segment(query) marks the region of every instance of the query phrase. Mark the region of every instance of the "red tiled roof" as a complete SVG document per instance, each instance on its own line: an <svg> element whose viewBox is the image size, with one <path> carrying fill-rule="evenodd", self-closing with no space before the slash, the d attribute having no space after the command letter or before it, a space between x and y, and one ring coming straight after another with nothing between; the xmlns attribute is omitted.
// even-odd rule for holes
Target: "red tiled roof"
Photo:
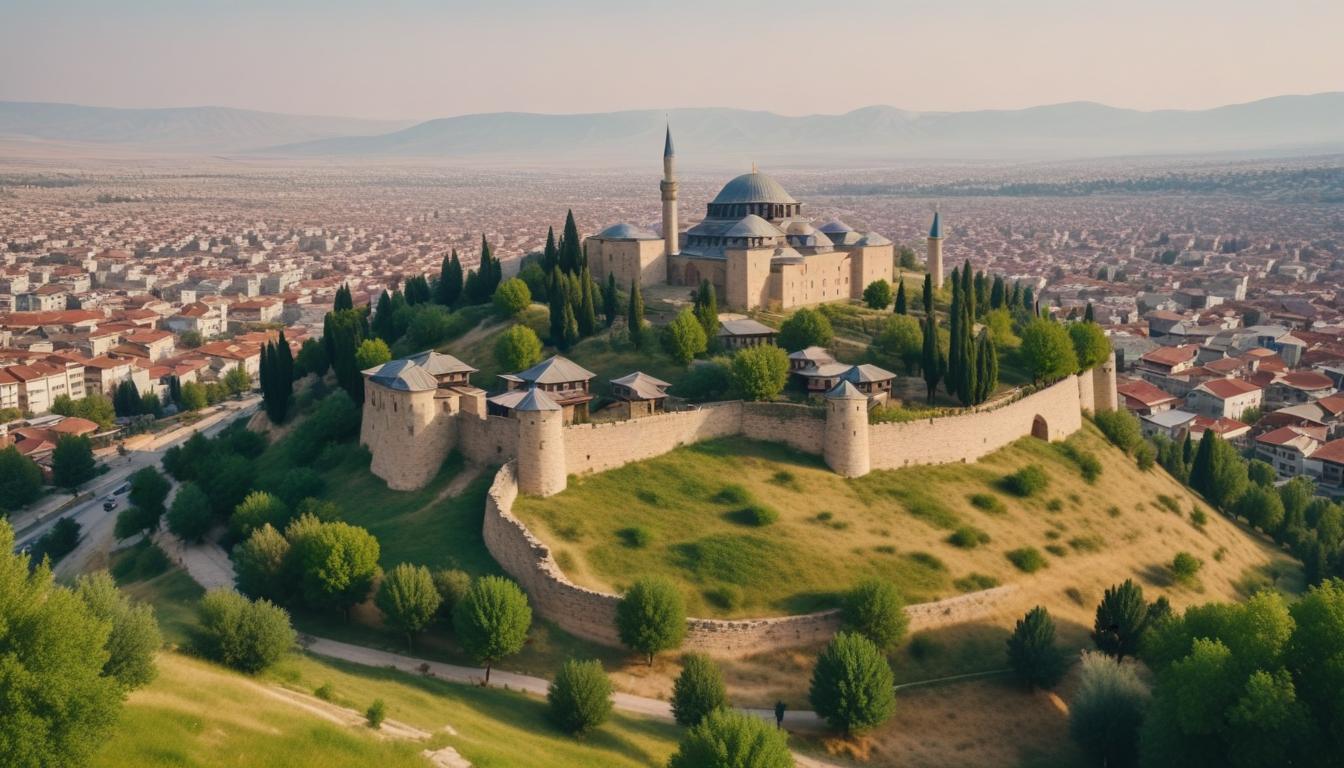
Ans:
<svg viewBox="0 0 1344 768"><path fill-rule="evenodd" d="M1206 390L1216 397L1224 400L1259 390L1259 387L1249 382L1238 379L1216 379L1202 383L1199 388Z"/></svg>
<svg viewBox="0 0 1344 768"><path fill-rule="evenodd" d="M1344 438L1326 443L1316 450L1312 457L1314 459L1339 464L1344 464Z"/></svg>
<svg viewBox="0 0 1344 768"><path fill-rule="evenodd" d="M1122 395L1135 400L1145 406L1157 405L1165 402L1178 400L1178 398L1146 381L1136 380L1138 381L1128 381L1117 386L1117 391Z"/></svg>
<svg viewBox="0 0 1344 768"><path fill-rule="evenodd" d="M1285 426L1266 433L1256 438L1257 442L1273 445L1283 445L1304 436L1309 437L1319 442L1324 442L1326 438L1326 431L1324 427L1313 427Z"/></svg>
<svg viewBox="0 0 1344 768"><path fill-rule="evenodd" d="M1161 347L1143 355L1140 360L1171 366L1186 362L1195 358L1198 352L1198 345L1181 345L1173 347Z"/></svg>
<svg viewBox="0 0 1344 768"><path fill-rule="evenodd" d="M1333 381L1325 375L1309 371L1301 371L1287 374L1281 378L1280 382L1295 389L1308 390L1315 390L1333 388Z"/></svg>

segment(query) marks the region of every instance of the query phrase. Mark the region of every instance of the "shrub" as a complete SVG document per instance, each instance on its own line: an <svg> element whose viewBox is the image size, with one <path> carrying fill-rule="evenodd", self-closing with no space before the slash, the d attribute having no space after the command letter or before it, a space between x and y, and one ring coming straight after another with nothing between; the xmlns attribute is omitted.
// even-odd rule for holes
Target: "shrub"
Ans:
<svg viewBox="0 0 1344 768"><path fill-rule="evenodd" d="M779 346L775 349L794 351L813 346L827 346L834 336L830 321L819 311L805 308L798 310L781 324L778 340Z"/></svg>
<svg viewBox="0 0 1344 768"><path fill-rule="evenodd" d="M201 630L196 644L204 655L228 666L250 673L258 672L275 663L293 646L296 637L287 612L264 599L253 602L234 591L226 589L214 589L202 598L198 608Z"/></svg>
<svg viewBox="0 0 1344 768"><path fill-rule="evenodd" d="M571 659L565 662L550 685L547 694L549 716L556 725L569 733L580 734L596 727L606 720L612 709L612 685L600 662L596 660L580 661Z"/></svg>
<svg viewBox="0 0 1344 768"><path fill-rule="evenodd" d="M386 706L384 701L380 698L373 701L366 711L366 720L369 727L376 730L380 728L386 717Z"/></svg>
<svg viewBox="0 0 1344 768"><path fill-rule="evenodd" d="M1063 501L1058 498L1051 498L1045 505L1046 510L1050 512L1059 512L1063 510L1064 506Z"/></svg>
<svg viewBox="0 0 1344 768"><path fill-rule="evenodd" d="M660 337L663 349L674 361L683 366L688 365L692 359L706 351L708 342L704 328L690 308L684 308L673 320L663 327Z"/></svg>
<svg viewBox="0 0 1344 768"><path fill-rule="evenodd" d="M502 281L496 289L492 298L493 305L499 314L506 317L513 317L529 307L532 301L531 293L526 283L517 277Z"/></svg>
<svg viewBox="0 0 1344 768"><path fill-rule="evenodd" d="M1077 691L1069 705L1069 727L1072 738L1096 765L1115 766L1131 766L1137 761L1139 731L1149 696L1147 690L1137 677L1134 666L1117 664L1102 654L1084 652L1082 660Z"/></svg>
<svg viewBox="0 0 1344 768"><path fill-rule="evenodd" d="M234 561L237 585L241 592L253 598L266 598L276 602L284 602L294 597L296 592L293 587L290 574L285 573L286 560L290 551L289 542L269 523L254 531L246 541L234 548L232 556Z"/></svg>
<svg viewBox="0 0 1344 768"><path fill-rule="evenodd" d="M725 357L718 357L705 361L698 361L691 365L686 373L672 388L673 393L690 400L701 402L721 399L727 395L732 384L730 369L731 361Z"/></svg>
<svg viewBox="0 0 1344 768"><path fill-rule="evenodd" d="M1100 535L1092 535L1076 537L1067 542L1072 549L1082 552L1096 552L1101 550L1104 545L1104 540Z"/></svg>
<svg viewBox="0 0 1344 768"><path fill-rule="evenodd" d="M650 577L638 580L624 595L617 606L616 620L619 637L628 648L646 655L650 667L656 653L678 647L686 633L686 616L684 602L678 589L669 579Z"/></svg>
<svg viewBox="0 0 1344 768"><path fill-rule="evenodd" d="M401 562L385 575L375 596L375 603L384 616L385 622L389 627L399 630L407 636L408 650L412 647L414 636L424 629L438 612L442 599L436 588L431 572L427 567Z"/></svg>
<svg viewBox="0 0 1344 768"><path fill-rule="evenodd" d="M717 503L732 505L739 505L748 503L751 499L750 493L743 486L736 484L731 484L724 487L713 496L712 500Z"/></svg>
<svg viewBox="0 0 1344 768"><path fill-rule="evenodd" d="M683 659L682 669L675 681L671 703L675 721L681 726L696 726L712 712L727 705L726 688L722 673L716 664L703 654L687 654Z"/></svg>
<svg viewBox="0 0 1344 768"><path fill-rule="evenodd" d="M770 483L795 490L799 490L799 485L795 473L785 470L775 471L769 480Z"/></svg>
<svg viewBox="0 0 1344 768"><path fill-rule="evenodd" d="M435 588L441 599L439 613L441 617L451 619L455 606L463 600L471 588L472 582L471 576L467 572L457 569L440 569L433 572L433 577Z"/></svg>
<svg viewBox="0 0 1344 768"><path fill-rule="evenodd" d="M884 279L879 279L868 284L862 293L864 302L870 309L879 310L884 309L892 303L894 293L890 283Z"/></svg>
<svg viewBox="0 0 1344 768"><path fill-rule="evenodd" d="M870 640L881 650L889 650L898 645L908 629L908 618L904 610L904 601L894 585L888 581L877 579L869 579L855 586L845 597L842 608L842 619L846 630L859 633Z"/></svg>
<svg viewBox="0 0 1344 768"><path fill-rule="evenodd" d="M969 500L972 505L980 510L994 514L1001 514L1006 511L1006 507L1002 501L997 497L988 493L977 493L970 496Z"/></svg>
<svg viewBox="0 0 1344 768"><path fill-rule="evenodd" d="M1055 555L1057 557L1063 557L1067 555L1068 549L1062 545L1058 544L1045 545L1045 550L1051 554Z"/></svg>
<svg viewBox="0 0 1344 768"><path fill-rule="evenodd" d="M971 573L966 576L954 580L953 584L955 588L962 592L973 592L997 587L1000 583L998 579L994 577L977 573Z"/></svg>
<svg viewBox="0 0 1344 768"><path fill-rule="evenodd" d="M1196 506L1192 511L1190 516L1192 524L1197 528L1202 529L1208 523L1208 515L1204 510Z"/></svg>
<svg viewBox="0 0 1344 768"><path fill-rule="evenodd" d="M781 393L788 379L788 357L782 348L771 345L758 345L740 351L732 357L730 371L731 389L737 396L747 400L772 400Z"/></svg>
<svg viewBox="0 0 1344 768"><path fill-rule="evenodd" d="M1079 452L1076 456L1075 460L1079 467L1083 478L1087 483L1091 484L1095 483L1102 473L1102 464L1095 454L1088 452Z"/></svg>
<svg viewBox="0 0 1344 768"><path fill-rule="evenodd" d="M1080 323L1076 322L1068 326L1069 335L1074 347L1080 370L1089 370L1104 362L1109 358L1111 351L1110 343L1101 327L1095 323L1084 322Z"/></svg>
<svg viewBox="0 0 1344 768"><path fill-rule="evenodd" d="M648 529L642 526L632 526L620 530L617 533L625 545L632 548L644 548L650 543L652 536Z"/></svg>
<svg viewBox="0 0 1344 768"><path fill-rule="evenodd" d="M331 702L335 700L335 693L334 688L330 682L325 682L314 690L314 696L323 701Z"/></svg>
<svg viewBox="0 0 1344 768"><path fill-rule="evenodd" d="M1003 483L1006 490L1020 497L1029 497L1045 489L1048 485L1048 477L1042 468L1037 465L1033 464L1022 468L1004 478Z"/></svg>
<svg viewBox="0 0 1344 768"><path fill-rule="evenodd" d="M886 659L872 641L857 633L841 632L836 635L819 656L812 675L808 698L816 712L832 726L847 734L863 731L878 725L890 717L895 707L892 673Z"/></svg>
<svg viewBox="0 0 1344 768"><path fill-rule="evenodd" d="M103 667L104 674L113 678L128 692L150 683L156 675L155 658L162 644L162 637L152 609L148 604L134 603L120 590L108 572L101 571L79 576L74 585L74 593L87 607L92 614L111 625L106 645L109 655Z"/></svg>
<svg viewBox="0 0 1344 768"><path fill-rule="evenodd" d="M763 527L772 524L778 520L780 514L772 508L758 504L752 504L738 511L734 516L745 524L758 527Z"/></svg>
<svg viewBox="0 0 1344 768"><path fill-rule="evenodd" d="M1202 561L1188 552L1183 551L1176 554L1172 562L1171 568L1178 581L1189 582L1193 580L1202 567Z"/></svg>
<svg viewBox="0 0 1344 768"><path fill-rule="evenodd" d="M1020 355L1034 381L1054 382L1076 372L1079 368L1077 355L1068 333L1062 325L1049 320L1038 318L1029 322L1021 333Z"/></svg>
<svg viewBox="0 0 1344 768"><path fill-rule="evenodd" d="M1157 456L1157 452L1152 443L1143 440L1135 449L1134 453L1138 468L1143 471L1147 471L1151 469L1155 466Z"/></svg>
<svg viewBox="0 0 1344 768"><path fill-rule="evenodd" d="M1033 547L1024 547L1006 552L1006 557L1020 570L1026 573L1034 573L1048 565L1044 556L1041 552Z"/></svg>
<svg viewBox="0 0 1344 768"><path fill-rule="evenodd" d="M1097 426L1112 444L1127 452L1131 451L1143 441L1139 420L1127 409L1121 408L1112 410L1103 410L1095 413L1093 419Z"/></svg>
<svg viewBox="0 0 1344 768"><path fill-rule="evenodd" d="M1043 607L1037 606L1016 622L1015 628L1007 643L1008 662L1016 678L1026 687L1050 689L1058 683L1065 671L1065 658L1055 643L1055 625L1048 612Z"/></svg>
<svg viewBox="0 0 1344 768"><path fill-rule="evenodd" d="M668 768L740 768L747 766L754 768L793 768L795 763L783 732L773 728L759 717L724 708L712 712L696 726L687 731L668 763Z"/></svg>
<svg viewBox="0 0 1344 768"><path fill-rule="evenodd" d="M957 528L948 538L948 542L957 547L965 549L973 549L981 544L990 542L990 535L984 531L968 525L964 525Z"/></svg>

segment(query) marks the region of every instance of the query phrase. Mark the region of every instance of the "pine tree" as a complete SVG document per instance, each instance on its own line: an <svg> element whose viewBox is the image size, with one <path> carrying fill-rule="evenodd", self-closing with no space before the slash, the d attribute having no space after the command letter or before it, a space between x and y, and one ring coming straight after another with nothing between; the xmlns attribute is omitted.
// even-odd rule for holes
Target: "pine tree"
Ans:
<svg viewBox="0 0 1344 768"><path fill-rule="evenodd" d="M450 308L456 305L461 298L463 287L463 269L455 249L452 249L450 256L444 259L439 280L437 284L437 303Z"/></svg>
<svg viewBox="0 0 1344 768"><path fill-rule="evenodd" d="M934 301L933 296L933 286L931 274L925 274L922 297L924 312L926 316L932 313Z"/></svg>
<svg viewBox="0 0 1344 768"><path fill-rule="evenodd" d="M962 282L960 293L962 301L959 311L960 319L958 330L960 337L957 347L960 358L957 365L958 375L956 394L963 405L974 404L977 385L978 364L976 357L976 346L973 333L976 297L973 279L969 261L964 266L961 274Z"/></svg>
<svg viewBox="0 0 1344 768"><path fill-rule="evenodd" d="M973 404L979 404L987 401L992 395L998 384L998 364L997 351L992 337L986 329L982 329L977 340L976 349L976 372L975 391L972 400Z"/></svg>
<svg viewBox="0 0 1344 768"><path fill-rule="evenodd" d="M644 308L638 280L632 280L631 289L627 311L627 318L628 332L633 346L637 349L641 349L644 341Z"/></svg>
<svg viewBox="0 0 1344 768"><path fill-rule="evenodd" d="M902 275L898 280L898 286L894 308L894 313L900 315L907 315L907 301L905 285Z"/></svg>
<svg viewBox="0 0 1344 768"><path fill-rule="evenodd" d="M390 345L396 341L394 334L392 300L390 295L385 289L379 296L377 306L372 319L372 328L376 336L382 339Z"/></svg>
<svg viewBox="0 0 1344 768"><path fill-rule="evenodd" d="M713 340L719 332L719 325L716 293L713 284L705 278L701 283L696 295L695 306L695 313L705 333L706 339Z"/></svg>
<svg viewBox="0 0 1344 768"><path fill-rule="evenodd" d="M949 395L956 396L959 390L962 358L960 346L962 341L961 325L964 316L962 287L959 268L954 267L950 277L952 295L949 313L950 334L949 339L949 347L944 387Z"/></svg>
<svg viewBox="0 0 1344 768"><path fill-rule="evenodd" d="M973 321L977 314L976 306L977 304L977 295L972 271L969 260L965 260L961 275L962 281L962 293L963 299L966 303L968 317Z"/></svg>
<svg viewBox="0 0 1344 768"><path fill-rule="evenodd" d="M939 342L938 333L937 316L933 313L928 313L924 323L923 351L921 361L927 389L927 398L929 405L933 404L937 386L945 371L946 365L946 360L943 356Z"/></svg>
<svg viewBox="0 0 1344 768"><path fill-rule="evenodd" d="M343 283L337 291L335 297L333 309L335 311L354 309L352 293L347 283Z"/></svg>
<svg viewBox="0 0 1344 768"><path fill-rule="evenodd" d="M577 316L579 331L583 337L591 336L597 329L597 324L595 304L593 292L593 282L586 266L582 270L580 278L582 289L582 299Z"/></svg>
<svg viewBox="0 0 1344 768"><path fill-rule="evenodd" d="M572 348L581 338L580 328L575 314L573 304L566 302L564 306L564 313L563 344L562 348L567 349Z"/></svg>
<svg viewBox="0 0 1344 768"><path fill-rule="evenodd" d="M976 317L983 316L989 304L990 285L989 280L983 271L977 271L974 276L975 301Z"/></svg>
<svg viewBox="0 0 1344 768"><path fill-rule="evenodd" d="M603 293L603 308L605 319L605 325L609 328L613 325L616 318L620 313L618 293L614 273L609 273L608 277Z"/></svg>

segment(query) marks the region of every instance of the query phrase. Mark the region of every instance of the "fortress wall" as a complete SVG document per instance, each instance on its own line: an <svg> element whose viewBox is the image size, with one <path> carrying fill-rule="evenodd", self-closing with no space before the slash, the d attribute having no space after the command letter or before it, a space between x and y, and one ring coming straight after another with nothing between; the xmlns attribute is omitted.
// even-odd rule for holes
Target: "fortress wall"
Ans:
<svg viewBox="0 0 1344 768"><path fill-rule="evenodd" d="M1045 421L1050 441L1061 440L1082 427L1078 379L1071 376L1043 390L996 409L914 422L870 425L869 436L872 469L892 469L914 465L974 461L1032 432L1034 420L1038 415Z"/></svg>
<svg viewBox="0 0 1344 768"><path fill-rule="evenodd" d="M804 452L820 456L823 450L825 422L818 410L804 405L747 402L741 405L741 434L752 439L782 443Z"/></svg>
<svg viewBox="0 0 1344 768"><path fill-rule="evenodd" d="M448 401L437 401L431 393L401 393L370 385L368 399L362 410L360 442L370 447L372 455L371 472L383 479L392 490L413 490L423 487L435 476L453 445L455 436L451 413L441 411L437 408Z"/></svg>
<svg viewBox="0 0 1344 768"><path fill-rule="evenodd" d="M510 512L519 492L512 463L504 465L496 475L487 496L483 530L484 541L493 558L525 589L535 612L578 637L611 646L621 646L615 625L618 596L581 587L570 582L556 563L548 547L538 539ZM827 641L842 626L838 610L795 616L734 620L689 618L683 650L695 650L723 656L741 656L774 649L804 646ZM907 607L911 632L975 619L990 613L1002 598L1017 588L1011 585Z"/></svg>
<svg viewBox="0 0 1344 768"><path fill-rule="evenodd" d="M485 465L498 465L515 458L517 450L517 422L511 418L495 416L478 417L468 412L459 416L453 424L459 434L458 447L466 459L474 463Z"/></svg>
<svg viewBox="0 0 1344 768"><path fill-rule="evenodd" d="M696 410L674 412L627 421L592 424L577 424L566 427L564 431L567 471L574 474L607 470L664 454L680 446L714 438L737 434L742 430L742 403L734 402L705 404Z"/></svg>
<svg viewBox="0 0 1344 768"><path fill-rule="evenodd" d="M1080 409L1089 412L1096 412L1094 371L1090 369L1075 376L1079 390Z"/></svg>

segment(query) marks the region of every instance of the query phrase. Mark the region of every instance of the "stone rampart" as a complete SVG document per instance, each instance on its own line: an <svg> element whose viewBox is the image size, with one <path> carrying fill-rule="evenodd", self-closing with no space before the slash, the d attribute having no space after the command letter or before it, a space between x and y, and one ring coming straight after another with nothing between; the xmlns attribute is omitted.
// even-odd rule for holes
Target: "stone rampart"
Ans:
<svg viewBox="0 0 1344 768"><path fill-rule="evenodd" d="M914 422L874 424L869 429L871 469L895 469L906 466L974 461L1027 435L1035 434L1053 441L1062 439L1081 428L1082 421L1078 379L1070 376L1060 382L1003 406Z"/></svg>
<svg viewBox="0 0 1344 768"><path fill-rule="evenodd" d="M525 525L512 514L512 506L519 493L512 462L500 468L487 495L482 535L488 550L505 571L525 589L536 613L576 636L610 646L621 646L615 625L618 596L574 585L558 566L548 546L535 537ZM688 618L684 649L726 656L739 656L774 649L803 646L827 641L841 626L838 610L803 615L735 620ZM912 632L978 618L987 613L1015 587L1006 586L906 608Z"/></svg>
<svg viewBox="0 0 1344 768"><path fill-rule="evenodd" d="M565 454L568 472L576 474L603 471L664 454L680 446L714 438L739 434L741 422L742 402L707 403L695 409L662 414L626 421L569 425L564 430Z"/></svg>
<svg viewBox="0 0 1344 768"><path fill-rule="evenodd" d="M742 404L741 435L754 439L785 444L804 452L817 455L822 454L824 442L824 415L821 409L796 404L747 402Z"/></svg>

